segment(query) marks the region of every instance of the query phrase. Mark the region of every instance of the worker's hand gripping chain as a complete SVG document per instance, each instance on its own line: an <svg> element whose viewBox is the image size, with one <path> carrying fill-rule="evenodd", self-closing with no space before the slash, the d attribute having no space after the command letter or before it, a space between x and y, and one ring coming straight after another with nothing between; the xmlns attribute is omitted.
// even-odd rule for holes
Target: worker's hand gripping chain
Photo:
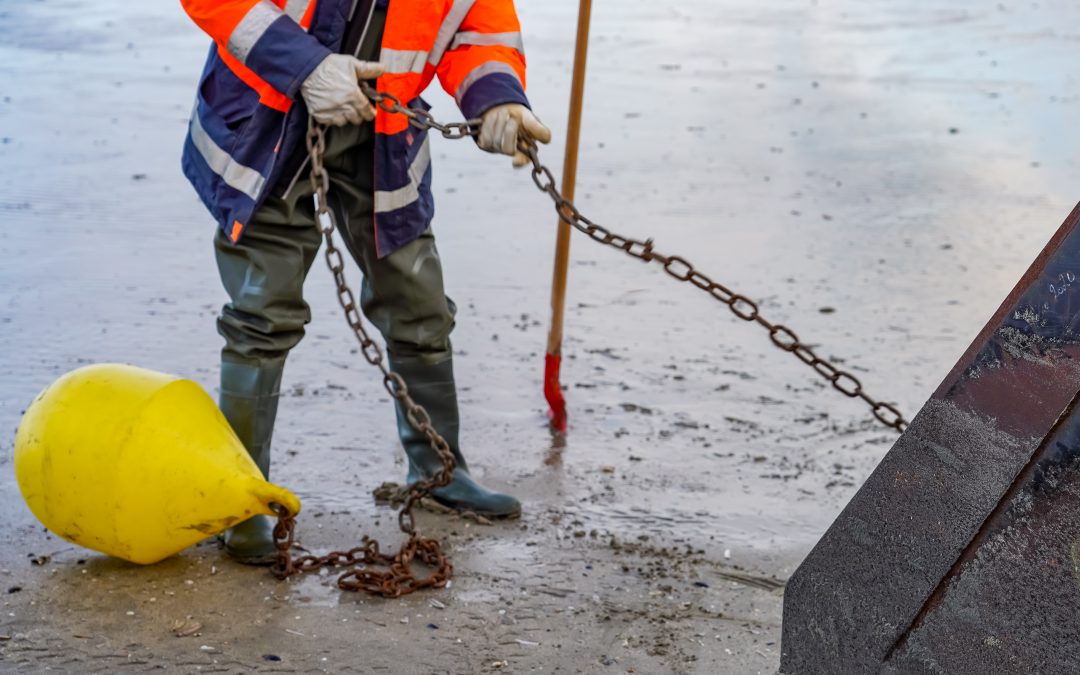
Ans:
<svg viewBox="0 0 1080 675"><path fill-rule="evenodd" d="M382 553L377 542L365 536L358 547L321 556L292 557L291 551L294 540L295 516L277 506L279 521L274 531L279 554L272 571L279 579L324 567L360 565L339 577L338 584L341 589L395 597L428 587L445 587L453 570L436 540L420 537L415 529L413 507L434 488L449 484L456 463L445 439L433 428L427 412L413 401L402 378L388 369L382 350L364 330L356 300L344 277L344 258L334 242L336 224L328 204L329 176L324 167L325 137L323 127L310 118L307 145L311 160L310 179L316 195L317 224L326 242L325 256L337 286L338 300L368 362L380 370L387 392L405 406L409 423L424 434L443 461L443 468L431 478L411 484L399 515L399 529L409 537L395 556ZM683 258L655 252L651 238L645 241L621 236L589 220L559 192L553 173L539 159L536 142L521 140L520 149L532 165L531 175L537 188L551 197L560 220L595 240L645 262L657 261L671 277L696 286L727 306L738 318L763 326L775 346L796 356L847 397L863 399L880 422L902 433L908 422L894 405L871 398L855 376L820 357L789 328L763 319L756 303L713 280ZM405 115L413 127L426 130L435 129L448 139L472 138L479 133L480 119L440 125L427 111L405 107L397 98L360 83L364 94L384 112ZM427 577L416 578L410 566L416 559L434 570ZM364 568L369 565L387 568L379 571Z"/></svg>

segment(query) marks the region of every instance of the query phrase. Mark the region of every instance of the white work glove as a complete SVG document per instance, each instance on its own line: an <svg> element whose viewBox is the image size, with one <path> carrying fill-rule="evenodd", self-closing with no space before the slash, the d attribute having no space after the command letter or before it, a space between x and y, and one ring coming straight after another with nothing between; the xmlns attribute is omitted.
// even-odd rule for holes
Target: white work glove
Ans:
<svg viewBox="0 0 1080 675"><path fill-rule="evenodd" d="M479 147L489 152L510 155L513 159L513 166L518 169L529 163L529 157L518 149L518 137L523 137L527 140L531 139L546 144L551 141L551 133L526 106L516 103L508 103L493 107L482 114L478 143Z"/></svg>
<svg viewBox="0 0 1080 675"><path fill-rule="evenodd" d="M363 121L374 120L375 108L359 88L359 81L374 79L383 74L386 68L378 62L365 62L345 54L331 54L322 61L301 85L301 92L310 113L319 123L335 126L350 124L358 125Z"/></svg>

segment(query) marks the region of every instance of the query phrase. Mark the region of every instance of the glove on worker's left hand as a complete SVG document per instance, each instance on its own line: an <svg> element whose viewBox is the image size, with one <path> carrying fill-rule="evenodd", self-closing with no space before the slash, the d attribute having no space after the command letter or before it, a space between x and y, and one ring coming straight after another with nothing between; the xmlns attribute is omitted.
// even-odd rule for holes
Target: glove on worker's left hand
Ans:
<svg viewBox="0 0 1080 675"><path fill-rule="evenodd" d="M478 145L486 151L513 156L513 167L519 168L529 163L529 158L517 148L519 136L546 144L551 141L551 131L541 123L528 107L517 103L508 103L493 107L482 114Z"/></svg>

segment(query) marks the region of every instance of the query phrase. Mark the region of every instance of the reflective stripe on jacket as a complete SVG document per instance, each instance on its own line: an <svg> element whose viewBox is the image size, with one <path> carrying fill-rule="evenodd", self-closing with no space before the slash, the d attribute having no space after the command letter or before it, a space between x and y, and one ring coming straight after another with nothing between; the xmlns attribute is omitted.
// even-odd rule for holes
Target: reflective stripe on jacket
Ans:
<svg viewBox="0 0 1080 675"><path fill-rule="evenodd" d="M340 49L348 21L359 0L180 0L188 14L214 41L201 77L183 155L183 170L202 200L233 242L239 241L248 222L266 195L291 180L285 167L296 168L295 153L303 152L307 113L299 92L302 82L327 55ZM388 7L380 59L388 69L376 85L416 108L428 108L419 95L437 75L444 89L454 97L466 118L474 118L495 105L512 102L529 105L524 93L525 63L518 21L512 0L392 0ZM433 213L428 133L409 127L405 117L381 112L376 116L375 169L375 216L378 253L381 257L412 241L429 226Z"/></svg>

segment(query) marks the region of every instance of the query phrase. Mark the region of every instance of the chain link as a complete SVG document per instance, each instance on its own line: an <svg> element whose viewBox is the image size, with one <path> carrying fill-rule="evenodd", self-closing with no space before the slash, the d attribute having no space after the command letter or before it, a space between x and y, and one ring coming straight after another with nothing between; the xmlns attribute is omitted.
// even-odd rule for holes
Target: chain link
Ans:
<svg viewBox="0 0 1080 675"><path fill-rule="evenodd" d="M478 136L481 122L480 118L461 122L442 124L436 121L428 111L403 105L397 97L391 94L377 91L365 82L361 82L360 86L365 96L380 109L388 113L404 115L412 126L424 130L438 130L444 138L456 140Z"/></svg>
<svg viewBox="0 0 1080 675"><path fill-rule="evenodd" d="M404 406L409 424L424 434L442 462L442 467L434 476L410 485L398 517L399 529L409 537L394 555L383 553L377 542L365 535L360 546L319 556L292 557L296 523L295 516L279 505L274 507L279 519L273 531L279 555L271 571L280 579L326 567L353 567L336 580L342 590L363 591L387 597L396 597L426 588L445 588L452 574L452 566L435 539L421 537L416 530L413 509L432 489L449 484L456 463L447 441L433 428L429 414L411 398L403 378L389 370L382 350L364 329L354 291L348 286L344 273L344 257L335 244L336 219L328 204L330 181L323 162L325 151L325 129L310 117L306 145L311 159L310 182L315 193L317 226L325 241L325 259L334 278L339 303L367 361L381 372L387 393ZM737 318L763 326L775 347L793 354L846 397L862 399L870 408L875 419L901 433L909 423L894 405L874 399L866 393L859 378L820 356L787 326L772 323L762 317L758 303L719 284L683 257L656 252L652 239L641 240L617 234L583 216L577 207L560 193L553 172L540 161L536 142L522 139L518 146L531 162L531 177L537 188L551 197L560 220L597 242L622 251L639 260L658 263L674 279L692 284L728 307ZM481 120L441 124L426 110L407 107L396 97L361 82L363 93L383 112L407 116L410 125L421 130L437 130L444 138L456 140L478 136ZM427 576L417 578L411 566L418 561L431 570Z"/></svg>

